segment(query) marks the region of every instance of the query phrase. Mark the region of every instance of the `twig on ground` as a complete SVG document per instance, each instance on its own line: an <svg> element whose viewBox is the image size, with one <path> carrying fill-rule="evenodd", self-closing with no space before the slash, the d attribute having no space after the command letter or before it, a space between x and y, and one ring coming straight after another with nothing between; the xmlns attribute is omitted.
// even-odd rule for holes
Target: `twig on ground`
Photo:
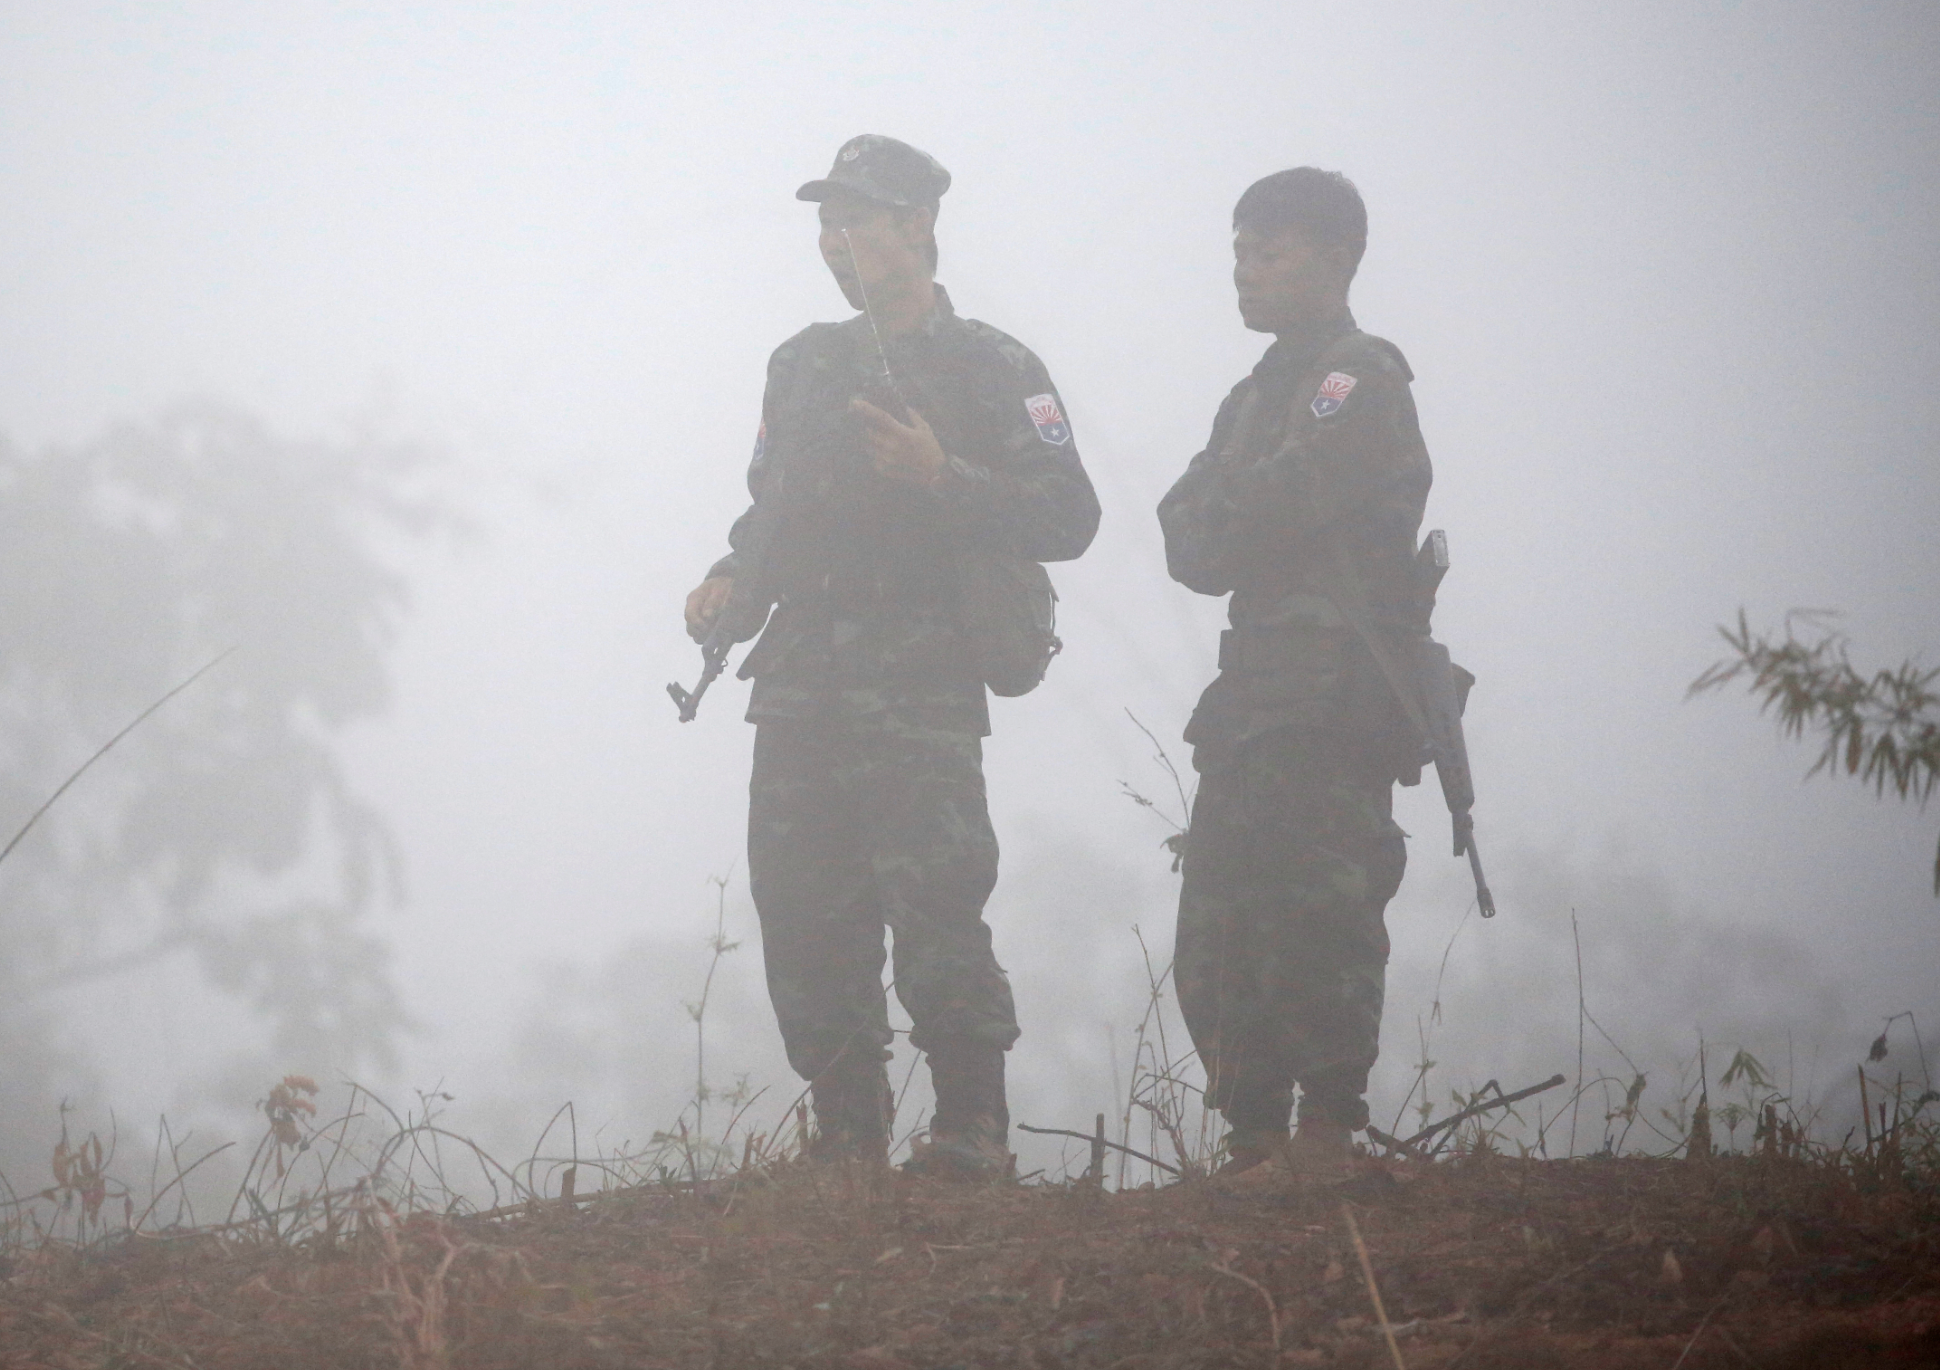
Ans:
<svg viewBox="0 0 1940 1370"><path fill-rule="evenodd" d="M1282 1346L1280 1315L1272 1295L1261 1283L1233 1269L1227 1264L1215 1262L1209 1264L1212 1270L1242 1283L1256 1291L1263 1301L1268 1311L1273 1351L1277 1365Z"/></svg>
<svg viewBox="0 0 1940 1370"><path fill-rule="evenodd" d="M1456 1126L1472 1117L1497 1108L1507 1106L1566 1083L1566 1076L1558 1074L1545 1081L1510 1094L1498 1094L1493 1098L1480 1102L1435 1122L1407 1139L1397 1139L1371 1127L1364 1129L1368 1136L1390 1150L1400 1150L1421 1158L1419 1148L1439 1132Z"/></svg>
<svg viewBox="0 0 1940 1370"><path fill-rule="evenodd" d="M1719 1324L1716 1328L1717 1334L1723 1341L1728 1349L1744 1364L1755 1368L1756 1364L1732 1336L1723 1324Z"/></svg>
<svg viewBox="0 0 1940 1370"><path fill-rule="evenodd" d="M1580 932L1576 909L1571 907L1571 922L1574 947L1578 1005L1577 1078L1580 1082L1584 1076L1585 1020L1587 1012L1584 988ZM1576 1151L1578 1118L1581 1090L1571 1102L1571 1113L1568 1156L1575 1157Z"/></svg>
<svg viewBox="0 0 1940 1370"><path fill-rule="evenodd" d="M1181 1174L1180 1170L1156 1158L1105 1137L1101 1144L1176 1176ZM1041 1135L1055 1135L1075 1138L1095 1145L1101 1140L1093 1134L1055 1128L1044 1128L1018 1123L1017 1127L1021 1131Z"/></svg>
<svg viewBox="0 0 1940 1370"><path fill-rule="evenodd" d="M1385 1148L1391 1153L1403 1153L1415 1159L1425 1161L1430 1158L1408 1142L1370 1125L1364 1129L1368 1137Z"/></svg>
<svg viewBox="0 0 1940 1370"><path fill-rule="evenodd" d="M1367 1290L1396 1370L1407 1370L1381 1297L1369 1254L1349 1205L1343 1202L1341 1211L1358 1258Z"/></svg>
<svg viewBox="0 0 1940 1370"><path fill-rule="evenodd" d="M1726 1299L1720 1298L1704 1315L1677 1360L1673 1364L1670 1370L1679 1370L1686 1360L1716 1313L1723 1307Z"/></svg>
<svg viewBox="0 0 1940 1370"><path fill-rule="evenodd" d="M1431 1155L1437 1153L1455 1137L1455 1130L1462 1122L1497 1108L1508 1108L1524 1099L1566 1083L1566 1077L1559 1073L1542 1082L1511 1094L1502 1094L1498 1083L1492 1080L1484 1087L1496 1090L1495 1098L1474 1103L1447 1118L1438 1121L1412 1140L1418 1145L1423 1144L1425 1136L1438 1130L1446 1129L1445 1135L1438 1140Z"/></svg>

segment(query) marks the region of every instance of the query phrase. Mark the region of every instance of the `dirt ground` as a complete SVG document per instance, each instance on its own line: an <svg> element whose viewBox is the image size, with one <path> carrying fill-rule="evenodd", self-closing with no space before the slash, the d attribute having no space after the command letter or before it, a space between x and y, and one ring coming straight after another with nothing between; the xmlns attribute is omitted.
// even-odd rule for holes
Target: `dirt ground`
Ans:
<svg viewBox="0 0 1940 1370"><path fill-rule="evenodd" d="M104 1240L90 1251L11 1252L0 1272L0 1367L46 1367L585 1367L1097 1367L1334 1366L1627 1368L1940 1366L1940 1196L1929 1187L1874 1184L1832 1167L1755 1159L1519 1161L1490 1156L1432 1165L1368 1163L1340 1179L1102 1193L1084 1186L970 1188L798 1164L772 1175L695 1190L644 1191L538 1205L495 1217L394 1219L374 1209L328 1250L198 1236ZM1384 1333L1348 1223L1361 1233L1394 1343Z"/></svg>

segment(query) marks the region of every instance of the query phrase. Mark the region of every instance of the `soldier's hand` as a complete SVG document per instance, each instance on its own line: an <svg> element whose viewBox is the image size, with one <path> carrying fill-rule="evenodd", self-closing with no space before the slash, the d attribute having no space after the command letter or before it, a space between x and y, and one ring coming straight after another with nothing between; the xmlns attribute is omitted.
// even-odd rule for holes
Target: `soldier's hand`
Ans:
<svg viewBox="0 0 1940 1370"><path fill-rule="evenodd" d="M727 602L733 586L732 577L709 578L693 590L686 599L685 620L688 633L694 641L699 642L705 639Z"/></svg>
<svg viewBox="0 0 1940 1370"><path fill-rule="evenodd" d="M932 429L920 413L910 410L911 423L906 425L858 396L851 401L851 408L863 422L864 439L877 473L887 478L911 484L928 486L944 470L947 459Z"/></svg>

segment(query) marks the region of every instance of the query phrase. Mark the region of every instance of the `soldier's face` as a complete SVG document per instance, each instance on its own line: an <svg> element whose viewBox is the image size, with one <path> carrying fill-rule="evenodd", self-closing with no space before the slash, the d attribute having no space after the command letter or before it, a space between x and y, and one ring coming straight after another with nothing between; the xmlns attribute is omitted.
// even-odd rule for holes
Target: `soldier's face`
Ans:
<svg viewBox="0 0 1940 1370"><path fill-rule="evenodd" d="M1234 279L1242 321L1248 329L1264 332L1283 332L1304 322L1336 311L1344 301L1345 281L1338 254L1323 250L1297 229L1262 230L1244 225L1234 235Z"/></svg>
<svg viewBox="0 0 1940 1370"><path fill-rule="evenodd" d="M927 247L932 219L926 209L900 211L856 195L836 193L819 205L819 248L824 261L849 304L858 310L864 307L861 286L866 285L870 298L879 301L929 274Z"/></svg>

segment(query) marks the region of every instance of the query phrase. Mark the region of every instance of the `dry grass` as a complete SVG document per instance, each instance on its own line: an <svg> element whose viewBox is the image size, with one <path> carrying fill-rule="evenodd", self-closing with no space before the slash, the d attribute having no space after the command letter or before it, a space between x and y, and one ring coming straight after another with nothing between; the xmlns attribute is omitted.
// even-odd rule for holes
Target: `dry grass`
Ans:
<svg viewBox="0 0 1940 1370"><path fill-rule="evenodd" d="M368 1202L330 1241L282 1242L239 1231L143 1236L15 1251L0 1296L0 1365L30 1367L169 1365L206 1367L1003 1366L1163 1367L1392 1364L1355 1244L1358 1228L1396 1352L1408 1366L1655 1366L1931 1364L1940 1351L1940 1201L1931 1181L1786 1158L1521 1160L1480 1152L1450 1163L1368 1162L1338 1179L1231 1188L1204 1181L1112 1193L1087 1184L961 1188L788 1160L715 1181L528 1202L496 1215L442 1216Z"/></svg>
<svg viewBox="0 0 1940 1370"><path fill-rule="evenodd" d="M347 1109L320 1117L313 1081L286 1076L260 1102L266 1128L222 1221L197 1221L187 1195L206 1156L186 1161L164 1125L145 1206L111 1177L114 1143L62 1134L50 1187L8 1201L0 1280L0 1364L9 1367L400 1367L904 1367L1523 1366L1930 1365L1940 1352L1940 1133L1929 1116L1932 1097L1867 1081L1867 1126L1836 1145L1816 1143L1782 1098L1767 1094L1749 1154L1697 1147L1687 1131L1680 1156L1608 1155L1562 1160L1504 1153L1500 1108L1452 1113L1423 1141L1326 1179L1207 1180L1217 1144L1185 1126L1190 1094L1172 1069L1155 1020L1134 1101L1183 1174L1169 1185L1109 1188L1104 1166L1059 1182L970 1189L802 1160L799 1108L768 1132L741 1130L744 1108L716 1140L699 1141L685 1119L640 1151L582 1155L570 1108L557 1113L530 1158L505 1166L442 1124L435 1092L401 1115L353 1085ZM1741 1052L1722 1076L1756 1104L1764 1074Z"/></svg>
<svg viewBox="0 0 1940 1370"><path fill-rule="evenodd" d="M1940 1361L1940 1135L1933 1091L1867 1072L1889 1054L1885 1032L1858 1073L1862 1121L1842 1137L1822 1140L1819 1110L1781 1094L1755 1058L1740 1050L1713 1082L1702 1045L1673 1106L1647 1117L1643 1077L1588 1080L1548 1120L1499 1087L1453 1094L1442 1117L1333 1178L1226 1184L1207 1178L1222 1144L1166 1022L1163 972L1154 970L1120 1135L1168 1158L1169 1177L1102 1136L1082 1174L966 1189L802 1159L809 1121L799 1101L772 1106L765 1128L749 1121L756 1097L709 1089L700 1004L696 1004L696 1097L672 1129L610 1152L583 1151L572 1107L559 1109L526 1159L505 1164L445 1124L436 1090L401 1113L355 1084L342 1107L319 1112L314 1081L285 1076L259 1102L265 1130L230 1192L205 1183L229 1148L190 1155L164 1120L150 1154L146 1199L115 1177L117 1138L59 1136L48 1186L22 1194L0 1186L0 1366L22 1370L86 1367L454 1367L1185 1367L1306 1365L1531 1367L1929 1365ZM1601 1091L1602 1153L1548 1160L1547 1131Z"/></svg>
<svg viewBox="0 0 1940 1370"><path fill-rule="evenodd" d="M1416 1082L1421 1128L1327 1179L1209 1180L1223 1143L1166 1011L1166 974L1147 962L1151 998L1136 1036L1129 1094L1112 1142L1098 1118L1084 1171L978 1189L804 1160L809 1123L801 1100L770 1102L708 1084L705 986L695 1006L695 1097L672 1128L610 1151L583 1150L571 1105L556 1112L525 1159L502 1162L446 1124L435 1089L401 1112L354 1083L334 1108L310 1078L287 1075L259 1100L264 1133L240 1167L226 1145L194 1153L163 1120L149 1154L145 1198L116 1175L118 1137L71 1136L64 1113L47 1186L20 1192L0 1178L0 1368L34 1370L151 1366L496 1370L500 1367L1200 1367L1309 1365L1423 1367L1923 1366L1940 1363L1940 1130L1917 1022L1896 1014L1860 1068L1858 1125L1833 1138L1816 1104L1792 1098L1743 1050L1712 1080L1702 1043L1669 1108L1650 1109L1644 1072L1583 1080L1554 1113L1523 1116L1554 1085L1455 1092L1436 1122L1427 1027ZM1565 1114L1592 1123L1603 1113L1598 1154L1549 1160L1549 1140ZM1920 1064L1919 1086L1877 1073L1902 1018ZM710 971L734 948L716 927ZM208 1178L233 1165L221 1192Z"/></svg>

